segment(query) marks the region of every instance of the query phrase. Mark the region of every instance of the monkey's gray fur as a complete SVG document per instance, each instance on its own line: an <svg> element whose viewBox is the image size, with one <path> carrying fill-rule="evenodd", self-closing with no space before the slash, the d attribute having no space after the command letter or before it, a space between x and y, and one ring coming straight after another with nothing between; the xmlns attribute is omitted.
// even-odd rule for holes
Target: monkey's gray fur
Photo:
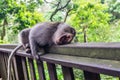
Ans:
<svg viewBox="0 0 120 80"><path fill-rule="evenodd" d="M8 79L6 80L9 80L10 76L10 65L12 57L14 56L16 51L22 47L25 49L26 49L27 54L28 53L31 53L34 59L38 58L37 51L38 53L38 47L45 48L45 47L49 47L53 45L58 45L67 44L71 42L74 37L76 33L75 29L68 25L68 24L61 22L42 22L44 23L39 23L34 26L34 27L22 30L19 35L19 37L21 45L16 47L12 52L9 57L8 62Z"/></svg>

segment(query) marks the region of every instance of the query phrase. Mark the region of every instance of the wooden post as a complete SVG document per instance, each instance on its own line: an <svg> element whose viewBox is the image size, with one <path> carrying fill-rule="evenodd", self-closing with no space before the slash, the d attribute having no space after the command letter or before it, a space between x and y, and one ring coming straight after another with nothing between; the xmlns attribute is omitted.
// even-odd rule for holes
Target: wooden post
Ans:
<svg viewBox="0 0 120 80"><path fill-rule="evenodd" d="M50 78L50 80L58 80L57 77L56 69L55 64L49 63L47 62L48 69Z"/></svg>
<svg viewBox="0 0 120 80"><path fill-rule="evenodd" d="M73 69L70 67L62 66L62 70L64 78L64 80L76 80L74 78Z"/></svg>
<svg viewBox="0 0 120 80"><path fill-rule="evenodd" d="M84 70L84 74L85 80L100 80L100 75L96 73L85 71Z"/></svg>

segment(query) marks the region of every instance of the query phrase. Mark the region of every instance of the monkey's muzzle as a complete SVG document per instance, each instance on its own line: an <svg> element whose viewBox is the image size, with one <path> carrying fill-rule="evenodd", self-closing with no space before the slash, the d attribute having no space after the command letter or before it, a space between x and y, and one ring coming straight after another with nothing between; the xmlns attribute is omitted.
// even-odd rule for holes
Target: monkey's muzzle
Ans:
<svg viewBox="0 0 120 80"><path fill-rule="evenodd" d="M69 44L73 39L74 35L69 33L63 35L58 39L57 44L60 45L65 44Z"/></svg>

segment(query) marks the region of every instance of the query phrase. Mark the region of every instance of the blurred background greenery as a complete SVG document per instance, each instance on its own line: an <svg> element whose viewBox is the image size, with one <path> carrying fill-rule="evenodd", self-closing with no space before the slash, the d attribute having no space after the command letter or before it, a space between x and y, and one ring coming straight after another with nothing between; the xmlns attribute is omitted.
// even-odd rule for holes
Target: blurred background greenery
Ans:
<svg viewBox="0 0 120 80"><path fill-rule="evenodd" d="M18 40L17 36L20 31L25 28L29 28L34 26L37 23L47 21L60 21L65 22L69 24L75 28L77 32L77 34L74 40L74 42L116 42L120 41L120 0L1 0L0 3L0 44L9 44L18 43ZM76 79L77 80L83 80L83 76L81 71L75 69ZM101 75L102 76L102 80L119 80L118 78L114 78L109 76ZM62 80L61 78L61 74L59 66L58 68L58 72L60 80Z"/></svg>
<svg viewBox="0 0 120 80"><path fill-rule="evenodd" d="M77 33L77 34L74 41L77 42L115 42L120 41L120 34L119 36L120 30L120 0L1 0L0 3L0 43L18 43L17 36L17 35L22 29L32 27L37 23L39 22L50 21L60 21L65 22L71 25L76 29Z"/></svg>

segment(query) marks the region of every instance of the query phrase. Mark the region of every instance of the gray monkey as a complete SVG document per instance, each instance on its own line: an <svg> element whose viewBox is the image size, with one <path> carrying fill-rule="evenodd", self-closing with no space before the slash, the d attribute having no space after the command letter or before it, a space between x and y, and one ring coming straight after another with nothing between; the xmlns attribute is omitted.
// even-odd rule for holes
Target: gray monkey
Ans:
<svg viewBox="0 0 120 80"><path fill-rule="evenodd" d="M34 26L34 27L22 30L19 35L19 37L21 45L17 46L12 52L9 57L8 62L8 79L6 80L9 80L10 76L10 65L12 57L14 56L16 51L22 47L26 50L26 53L31 53L34 59L38 58L37 51L38 53L38 48L44 48L49 47L53 45L58 45L69 44L73 39L76 33L75 29L73 28L69 25L63 22L42 22L44 23L39 23Z"/></svg>

